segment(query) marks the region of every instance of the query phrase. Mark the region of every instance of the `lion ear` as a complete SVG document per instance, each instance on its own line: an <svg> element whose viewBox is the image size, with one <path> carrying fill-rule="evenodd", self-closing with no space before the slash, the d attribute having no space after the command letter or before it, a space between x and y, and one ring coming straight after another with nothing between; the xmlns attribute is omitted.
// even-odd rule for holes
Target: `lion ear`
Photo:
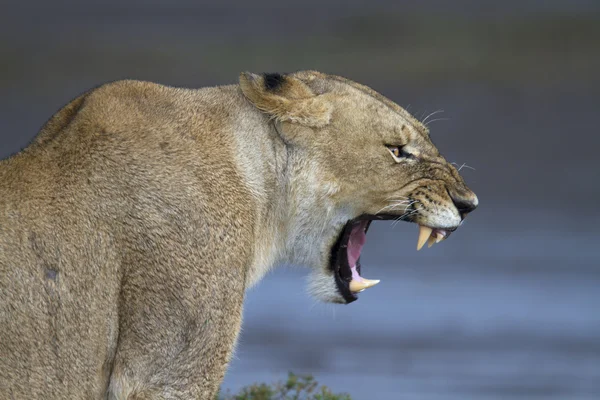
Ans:
<svg viewBox="0 0 600 400"><path fill-rule="evenodd" d="M333 106L323 95L317 95L301 80L292 76L273 73L259 75L247 72L240 74L239 82L244 95L255 107L280 121L295 123L311 127L323 127L330 123Z"/></svg>

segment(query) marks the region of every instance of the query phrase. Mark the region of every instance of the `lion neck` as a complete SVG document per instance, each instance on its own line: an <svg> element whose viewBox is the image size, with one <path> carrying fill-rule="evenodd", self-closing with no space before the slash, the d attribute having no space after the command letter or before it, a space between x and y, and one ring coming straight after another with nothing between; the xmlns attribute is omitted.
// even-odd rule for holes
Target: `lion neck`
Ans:
<svg viewBox="0 0 600 400"><path fill-rule="evenodd" d="M247 274L247 287L256 283L272 268L281 264L290 264L320 268L329 262L329 249L343 225L351 218L350 211L340 208L333 199L337 189L335 184L327 182L320 174L321 169L315 161L307 161L303 155L286 145L277 134L272 123L268 133L253 137L269 141L271 145L257 144L254 148L263 149L259 159L272 161L253 164L253 176L259 173L268 179L252 182L254 186L251 191L257 200L259 210L256 220L254 258Z"/></svg>

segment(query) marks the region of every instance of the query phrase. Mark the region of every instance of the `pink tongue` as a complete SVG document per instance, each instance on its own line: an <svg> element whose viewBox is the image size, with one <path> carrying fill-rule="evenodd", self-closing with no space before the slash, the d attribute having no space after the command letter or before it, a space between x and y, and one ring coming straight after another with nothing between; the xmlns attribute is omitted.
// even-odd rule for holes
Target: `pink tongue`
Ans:
<svg viewBox="0 0 600 400"><path fill-rule="evenodd" d="M356 263L360 256L363 247L366 241L366 235L365 231L368 221L363 221L358 224L352 228L348 242L347 253L349 265L351 266L352 276L353 280L362 281L362 278L359 274L356 268Z"/></svg>

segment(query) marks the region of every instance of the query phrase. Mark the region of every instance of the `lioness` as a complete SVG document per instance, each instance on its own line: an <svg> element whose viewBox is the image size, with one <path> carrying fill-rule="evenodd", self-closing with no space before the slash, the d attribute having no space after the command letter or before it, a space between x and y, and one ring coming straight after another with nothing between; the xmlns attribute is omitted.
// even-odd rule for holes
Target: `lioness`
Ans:
<svg viewBox="0 0 600 400"><path fill-rule="evenodd" d="M430 140L426 127L396 104L367 87L337 76L307 71L284 75L242 73L239 85L191 90L135 81L109 83L80 96L51 117L30 147L0 163L0 399L213 399L219 387L239 334L245 290L261 279L270 268L281 263L303 264L312 267L311 292L325 302L348 303L357 300L357 293L378 282L363 278L359 258L370 222L376 219L401 219L421 225L418 247L445 239L477 205L477 197L467 187L456 169L442 157Z"/></svg>

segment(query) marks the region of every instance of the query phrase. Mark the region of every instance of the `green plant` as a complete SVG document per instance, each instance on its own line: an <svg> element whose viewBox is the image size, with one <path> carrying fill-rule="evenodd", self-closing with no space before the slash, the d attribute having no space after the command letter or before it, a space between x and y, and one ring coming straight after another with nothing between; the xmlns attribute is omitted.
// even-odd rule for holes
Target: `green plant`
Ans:
<svg viewBox="0 0 600 400"><path fill-rule="evenodd" d="M264 383L256 384L243 388L238 394L232 395L228 393L224 395L222 394L217 397L217 400L352 400L348 394L335 394L325 386L319 386L313 377L309 375L303 376L294 374L290 372L286 381L277 383L270 385Z"/></svg>

